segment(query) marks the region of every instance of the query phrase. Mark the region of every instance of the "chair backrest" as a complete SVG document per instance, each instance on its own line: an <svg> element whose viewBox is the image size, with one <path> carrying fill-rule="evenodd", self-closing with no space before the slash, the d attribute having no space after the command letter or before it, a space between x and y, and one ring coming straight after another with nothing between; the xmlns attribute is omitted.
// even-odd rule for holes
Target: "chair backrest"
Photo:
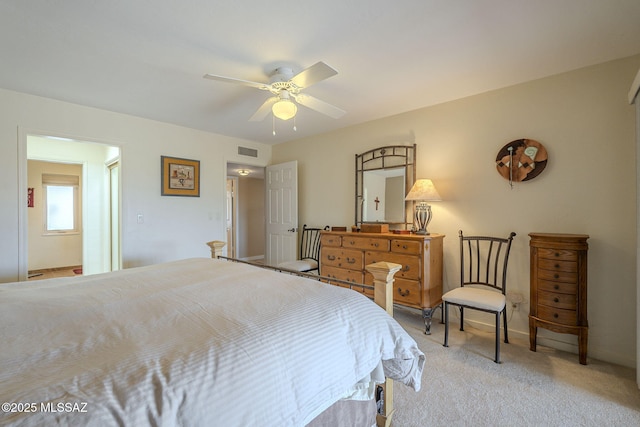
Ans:
<svg viewBox="0 0 640 427"><path fill-rule="evenodd" d="M470 285L481 285L490 287L500 291L504 294L506 293L506 284L507 268L512 240L516 234L512 231L508 238L504 238L485 236L464 236L462 230L459 231L460 245L461 277L461 286Z"/></svg>
<svg viewBox="0 0 640 427"><path fill-rule="evenodd" d="M305 223L303 226L301 239L299 259L301 260L308 259L312 259L319 263L319 256L321 237L321 231L330 229L328 225L323 228L325 229L308 227Z"/></svg>

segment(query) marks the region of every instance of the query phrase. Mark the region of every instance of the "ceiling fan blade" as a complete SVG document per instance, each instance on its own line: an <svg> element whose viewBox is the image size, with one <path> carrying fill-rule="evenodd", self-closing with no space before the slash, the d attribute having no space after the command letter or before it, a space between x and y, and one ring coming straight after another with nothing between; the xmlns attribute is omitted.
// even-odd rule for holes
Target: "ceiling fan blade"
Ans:
<svg viewBox="0 0 640 427"><path fill-rule="evenodd" d="M314 97L303 93L304 94L295 95L295 100L301 105L314 110L331 117L337 119L343 116L347 112L339 108L330 104L320 100Z"/></svg>
<svg viewBox="0 0 640 427"><path fill-rule="evenodd" d="M276 96L267 99L258 109L252 116L248 121L260 121L264 120L267 115L271 112L271 108L274 103L280 99Z"/></svg>
<svg viewBox="0 0 640 427"><path fill-rule="evenodd" d="M215 80L230 83L235 83L257 88L263 90L270 90L270 84L256 82L239 79L222 76L215 75L211 74L205 74L203 77L207 79Z"/></svg>
<svg viewBox="0 0 640 427"><path fill-rule="evenodd" d="M290 81L300 88L305 88L337 74L337 71L325 63L320 61L300 72L291 78Z"/></svg>

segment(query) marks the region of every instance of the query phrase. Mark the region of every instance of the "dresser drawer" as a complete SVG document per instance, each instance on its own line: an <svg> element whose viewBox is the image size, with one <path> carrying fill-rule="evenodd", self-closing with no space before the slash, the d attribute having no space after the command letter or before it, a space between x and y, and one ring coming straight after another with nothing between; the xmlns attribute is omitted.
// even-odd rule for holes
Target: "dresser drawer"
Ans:
<svg viewBox="0 0 640 427"><path fill-rule="evenodd" d="M574 310L568 310L551 307L543 305L539 305L537 311L537 317L544 320L564 325L569 325L573 326L577 325L577 312Z"/></svg>
<svg viewBox="0 0 640 427"><path fill-rule="evenodd" d="M340 236L334 235L322 234L321 239L321 245L324 246L337 246L337 247L341 246L342 242L342 237Z"/></svg>
<svg viewBox="0 0 640 427"><path fill-rule="evenodd" d="M323 266L321 273L321 275L327 277L335 279L342 280L354 283L362 284L364 279L363 271L357 270L346 269L335 267L327 266Z"/></svg>
<svg viewBox="0 0 640 427"><path fill-rule="evenodd" d="M389 251L389 239L368 237L356 236L345 236L342 242L342 246L346 248L362 249L367 250L372 250Z"/></svg>
<svg viewBox="0 0 640 427"><path fill-rule="evenodd" d="M402 265L402 268L396 273L395 278L401 278L419 280L421 276L420 271L421 265L420 258L416 256L411 256L389 252L365 251L365 266L377 262L389 262Z"/></svg>
<svg viewBox="0 0 640 427"><path fill-rule="evenodd" d="M538 293L538 304L547 306L555 308L571 310L576 310L577 306L577 294L565 294L561 293L544 291L540 290Z"/></svg>
<svg viewBox="0 0 640 427"><path fill-rule="evenodd" d="M577 295L578 286L577 283L569 283L539 280L538 282L537 289L540 291L544 291L574 295Z"/></svg>
<svg viewBox="0 0 640 427"><path fill-rule="evenodd" d="M420 253L422 243L421 242L405 240L397 239L392 239L391 242L391 251L397 253L410 254L415 255L419 255Z"/></svg>
<svg viewBox="0 0 640 427"><path fill-rule="evenodd" d="M543 248L538 248L538 256L539 258L559 260L570 261L578 261L578 251L572 250L561 249Z"/></svg>
<svg viewBox="0 0 640 427"><path fill-rule="evenodd" d="M546 259L540 259L538 262L538 267L541 269L553 271L573 272L573 273L577 272L577 262L571 261L556 260Z"/></svg>
<svg viewBox="0 0 640 427"><path fill-rule="evenodd" d="M420 283L415 280L396 278L393 284L393 299L394 303L398 303L404 305L419 307L421 306ZM365 284L373 285L373 275L367 272L365 275Z"/></svg>
<svg viewBox="0 0 640 427"><path fill-rule="evenodd" d="M331 266L351 269L358 270L362 270L363 266L363 253L362 251L331 247L321 247L321 264L324 266Z"/></svg>
<svg viewBox="0 0 640 427"><path fill-rule="evenodd" d="M569 272L538 269L537 273L539 279L545 280L562 282L571 283L576 283L578 278L577 272Z"/></svg>

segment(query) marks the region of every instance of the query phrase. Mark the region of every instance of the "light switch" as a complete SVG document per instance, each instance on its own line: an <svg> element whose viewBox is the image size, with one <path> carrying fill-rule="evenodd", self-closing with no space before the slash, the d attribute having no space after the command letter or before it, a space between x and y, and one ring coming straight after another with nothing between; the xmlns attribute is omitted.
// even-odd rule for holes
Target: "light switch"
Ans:
<svg viewBox="0 0 640 427"><path fill-rule="evenodd" d="M143 224L144 222L144 218L143 214L138 214L137 217L137 223L139 224Z"/></svg>

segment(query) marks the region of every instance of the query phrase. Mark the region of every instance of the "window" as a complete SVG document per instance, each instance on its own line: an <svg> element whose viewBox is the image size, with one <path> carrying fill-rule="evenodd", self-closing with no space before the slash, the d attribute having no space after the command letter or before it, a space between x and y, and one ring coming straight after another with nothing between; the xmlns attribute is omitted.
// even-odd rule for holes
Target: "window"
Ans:
<svg viewBox="0 0 640 427"><path fill-rule="evenodd" d="M45 234L75 233L79 232L80 215L79 202L78 198L79 176L47 174L43 174L42 178L45 213L44 216L44 226Z"/></svg>

